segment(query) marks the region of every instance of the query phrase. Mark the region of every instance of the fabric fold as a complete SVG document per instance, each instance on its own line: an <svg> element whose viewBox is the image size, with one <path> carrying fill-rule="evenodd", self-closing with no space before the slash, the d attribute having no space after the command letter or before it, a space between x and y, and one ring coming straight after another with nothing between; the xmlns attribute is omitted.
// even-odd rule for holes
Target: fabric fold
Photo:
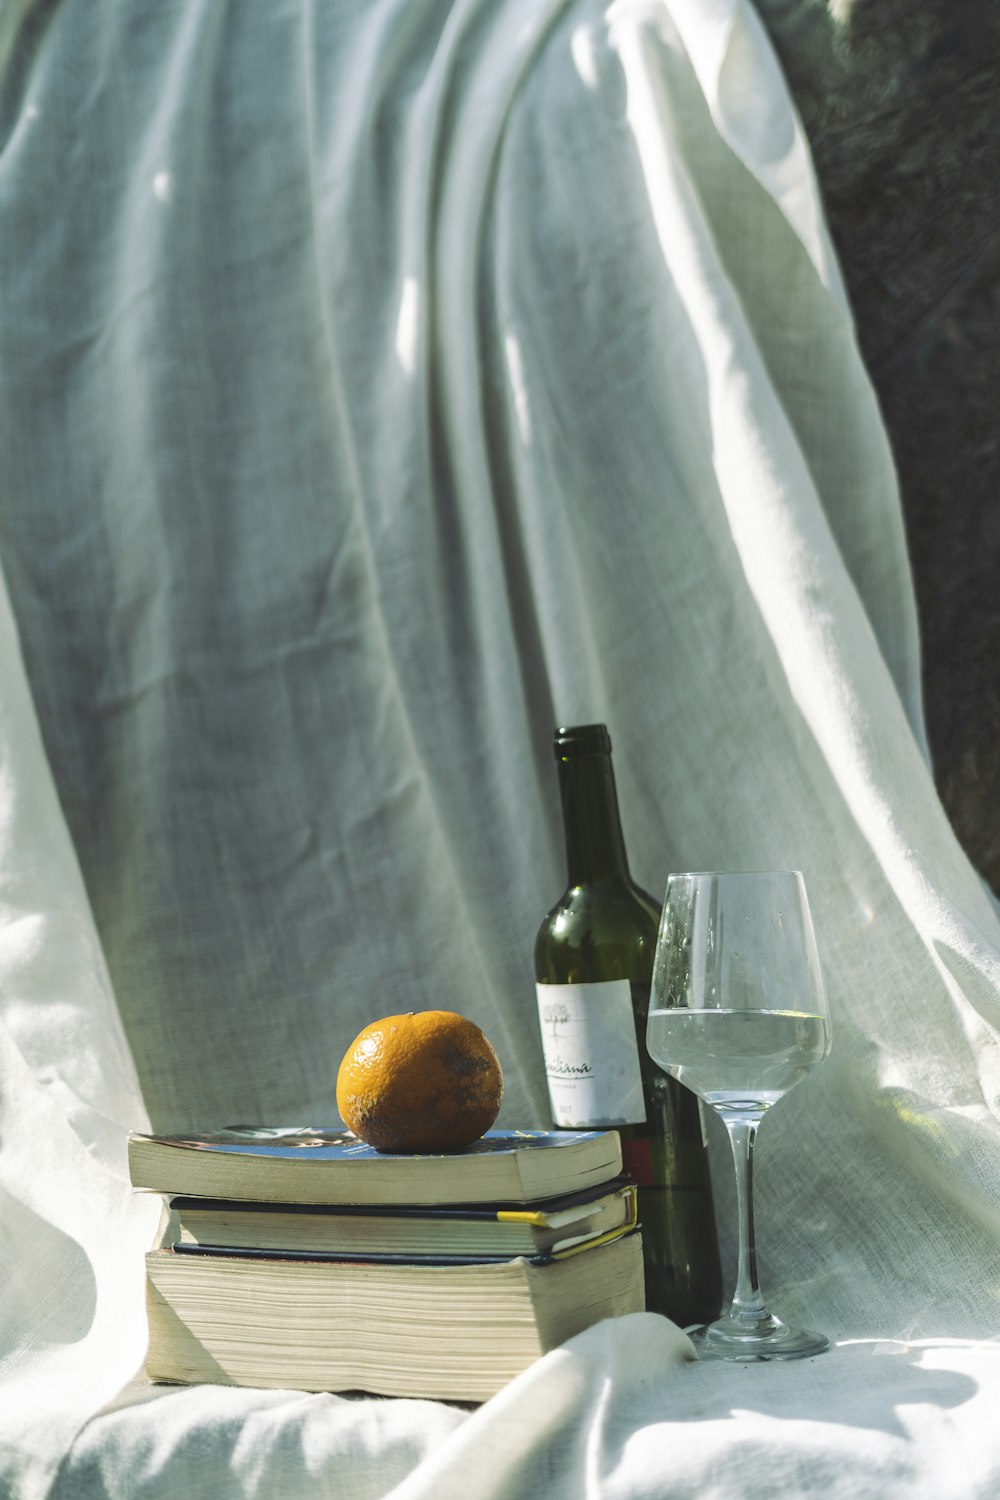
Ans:
<svg viewBox="0 0 1000 1500"><path fill-rule="evenodd" d="M0 552L11 601L0 617L0 1041L3 1060L0 1234L5 1235L0 1452L12 1494L80 1499L170 1493L319 1495L335 1485L412 1500L453 1480L482 1495L644 1496L746 1479L748 1495L797 1485L854 1487L865 1472L901 1496L922 1472L956 1495L939 1455L958 1436L978 1445L968 1494L996 1488L984 1411L996 1402L990 1351L972 1347L998 1314L992 1251L998 1195L998 916L935 797L924 736L916 613L894 467L828 238L806 142L758 19L742 0L453 0L150 6L71 3L4 12L0 176ZM530 953L536 928L565 880L550 739L556 722L609 723L633 874L658 896L671 870L772 867L805 871L834 1016L831 1058L767 1120L758 1157L761 1268L775 1309L824 1328L839 1347L798 1371L714 1371L684 1362L684 1336L649 1316L593 1330L538 1365L481 1411L293 1393L143 1390L142 1258L159 1206L129 1194L123 1163L127 1128L333 1121L336 1064L360 1027L393 1010L448 1007L476 1019L498 1049L508 1082L502 1124L548 1123ZM731 1246L733 1207L725 1139L708 1122L725 1247Z"/></svg>

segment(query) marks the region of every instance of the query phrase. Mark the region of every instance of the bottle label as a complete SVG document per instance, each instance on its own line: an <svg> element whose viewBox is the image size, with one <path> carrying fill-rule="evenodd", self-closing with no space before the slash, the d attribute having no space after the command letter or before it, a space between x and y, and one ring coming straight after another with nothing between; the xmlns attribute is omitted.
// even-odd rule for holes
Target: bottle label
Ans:
<svg viewBox="0 0 1000 1500"><path fill-rule="evenodd" d="M606 1127L645 1122L646 1116L629 981L619 980L603 982L536 986L543 1047L552 1115L556 1126L581 1128Z"/></svg>

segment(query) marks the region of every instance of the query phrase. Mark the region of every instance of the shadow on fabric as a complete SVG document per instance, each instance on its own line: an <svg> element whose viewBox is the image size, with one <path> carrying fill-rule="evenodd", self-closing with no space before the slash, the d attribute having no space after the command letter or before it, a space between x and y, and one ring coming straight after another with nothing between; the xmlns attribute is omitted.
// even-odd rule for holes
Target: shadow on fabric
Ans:
<svg viewBox="0 0 1000 1500"><path fill-rule="evenodd" d="M96 1307L96 1282L86 1253L76 1241L33 1211L0 1186L0 1262L5 1268L2 1286L3 1319L5 1327L35 1328L37 1344L50 1346L76 1343L85 1338L93 1323ZM32 1245L31 1257L13 1253L12 1247Z"/></svg>
<svg viewBox="0 0 1000 1500"><path fill-rule="evenodd" d="M902 1340L862 1339L844 1341L817 1358L781 1365L728 1365L729 1378L722 1381L718 1362L691 1367L712 1391L711 1407L699 1414L690 1395L683 1412L683 1420L718 1420L728 1404L730 1417L748 1413L780 1418L783 1422L828 1423L839 1428L875 1430L907 1441L912 1434L898 1413L900 1405L954 1409L971 1400L978 1389L975 1379L954 1369L928 1368L923 1362L935 1349L964 1348L966 1344L911 1345Z"/></svg>

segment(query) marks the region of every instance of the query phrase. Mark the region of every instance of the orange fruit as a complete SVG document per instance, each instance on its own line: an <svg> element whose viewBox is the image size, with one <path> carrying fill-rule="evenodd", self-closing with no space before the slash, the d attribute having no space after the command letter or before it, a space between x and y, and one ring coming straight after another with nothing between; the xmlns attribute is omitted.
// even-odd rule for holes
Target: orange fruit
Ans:
<svg viewBox="0 0 1000 1500"><path fill-rule="evenodd" d="M433 1010L388 1016L365 1026L346 1051L338 1072L336 1095L338 1109L349 1130L381 1151L407 1153L443 1153L459 1150L481 1137L494 1124L503 1096L503 1070L492 1046L477 1024L451 1011Z"/></svg>

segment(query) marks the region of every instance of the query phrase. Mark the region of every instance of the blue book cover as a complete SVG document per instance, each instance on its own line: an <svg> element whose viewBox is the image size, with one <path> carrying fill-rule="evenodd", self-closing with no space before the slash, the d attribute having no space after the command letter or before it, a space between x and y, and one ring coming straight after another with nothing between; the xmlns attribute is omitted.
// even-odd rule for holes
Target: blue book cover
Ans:
<svg viewBox="0 0 1000 1500"><path fill-rule="evenodd" d="M429 1158L421 1153L396 1154L378 1151L346 1130L321 1127L271 1127L238 1125L199 1135L145 1137L159 1143L188 1149L272 1158L301 1158L304 1152L317 1161L359 1160L373 1163L391 1159L410 1162ZM608 1135L607 1131L492 1130L460 1151L439 1154L448 1158L494 1155L502 1152L562 1148Z"/></svg>

